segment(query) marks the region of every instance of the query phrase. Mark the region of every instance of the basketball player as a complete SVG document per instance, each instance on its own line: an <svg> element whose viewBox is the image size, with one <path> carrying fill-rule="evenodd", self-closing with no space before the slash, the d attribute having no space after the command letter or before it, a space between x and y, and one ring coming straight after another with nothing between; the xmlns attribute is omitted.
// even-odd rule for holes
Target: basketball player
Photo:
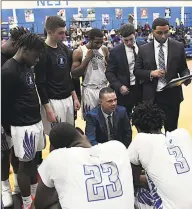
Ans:
<svg viewBox="0 0 192 209"><path fill-rule="evenodd" d="M74 125L74 109L77 110L81 107L75 91L70 73L70 67L68 61L67 53L60 44L65 37L65 24L64 20L57 16L49 16L46 21L45 27L47 34L45 42L45 52L41 58L39 63L35 67L36 82L38 91L40 96L42 105L44 106L42 109L42 118L44 126L45 133L49 135L51 128L55 123L62 122L68 122Z"/></svg>
<svg viewBox="0 0 192 209"><path fill-rule="evenodd" d="M42 181L39 182L35 200L35 209L60 209L58 208L77 209L81 208L86 209L107 209L105 208L115 209L119 208L124 209L134 209L133 181L131 167L126 148L123 144L117 141L112 141L92 147L88 139L71 125L66 123L59 123L50 131L50 141L55 150L49 154L38 169Z"/></svg>
<svg viewBox="0 0 192 209"><path fill-rule="evenodd" d="M7 126L1 127L2 136L1 139L1 151L3 155L1 159L1 173L2 193L2 197L3 205L6 207L10 207L13 203L13 202L9 180L10 160L11 159L11 162L13 168L14 174L14 194L16 194L20 192L19 185L18 187L17 177L18 167L19 163L18 158L15 157L14 151L12 147L13 143L10 134L10 124L7 124ZM27 32L26 31L23 27L15 27L10 30L10 36L8 40L1 46L1 66L4 66L3 65L6 61L14 56L17 50L17 48L14 44L17 40L17 39ZM11 153L11 157L10 159L10 152Z"/></svg>
<svg viewBox="0 0 192 209"><path fill-rule="evenodd" d="M23 201L23 209L29 209L32 202L32 198L35 194L37 185L37 168L33 159L35 158L36 151L41 151L45 146L45 140L43 130L43 126L41 120L39 99L34 81L33 73L31 67L35 65L39 60L39 56L44 46L44 40L36 35L27 33L19 38L16 43L18 50L14 56L3 65L1 74L2 80L2 124L3 126L7 124L11 125L11 133L15 155L19 158L18 181L19 188L20 188ZM30 184L31 186L31 192L30 189Z"/></svg>
<svg viewBox="0 0 192 209"><path fill-rule="evenodd" d="M106 63L108 59L108 54L109 54L108 50L106 46L102 45L103 41L103 34L101 30L97 29L91 29L88 34L88 36L89 42L85 45L81 46L73 52L73 60L72 69L71 73L74 78L77 77L84 76L84 79L82 85L83 86L82 91L82 105L83 117L89 111L95 107L99 104L99 93L101 89L107 86L107 80L105 76Z"/></svg>
<svg viewBox="0 0 192 209"><path fill-rule="evenodd" d="M137 196L137 201L136 202L137 208L180 209L192 209L192 200L191 196L192 186L192 139L188 132L184 129L177 129L174 131L164 134L161 130L164 124L165 116L163 112L155 105L148 102L137 106L134 110L132 118L132 124L136 126L138 133L130 145L128 149L129 156L132 164L137 165L142 165L146 173L146 177L150 190L148 197L144 192ZM154 205L150 205L152 201Z"/></svg>

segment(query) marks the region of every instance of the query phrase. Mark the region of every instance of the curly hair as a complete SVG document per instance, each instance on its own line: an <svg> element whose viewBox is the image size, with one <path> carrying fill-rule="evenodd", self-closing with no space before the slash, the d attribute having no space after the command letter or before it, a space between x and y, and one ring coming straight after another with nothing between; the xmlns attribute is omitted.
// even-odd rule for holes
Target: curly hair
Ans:
<svg viewBox="0 0 192 209"><path fill-rule="evenodd" d="M148 102L144 102L135 107L133 111L132 118L132 125L136 126L136 128L139 128L141 132L147 133L151 133L151 131L156 131L161 130L164 124L165 119L165 115L163 111L155 104L152 104L154 103L150 101Z"/></svg>
<svg viewBox="0 0 192 209"><path fill-rule="evenodd" d="M18 39L19 38L23 35L27 33L29 33L29 31L26 31L28 30L23 27L15 27L11 29L10 30L10 39L14 41L17 41Z"/></svg>
<svg viewBox="0 0 192 209"><path fill-rule="evenodd" d="M44 40L39 36L35 34L26 33L26 34L22 35L24 36L19 37L19 39L15 42L15 46L19 48L25 47L26 48L30 50L35 49L33 50L42 51L44 48Z"/></svg>

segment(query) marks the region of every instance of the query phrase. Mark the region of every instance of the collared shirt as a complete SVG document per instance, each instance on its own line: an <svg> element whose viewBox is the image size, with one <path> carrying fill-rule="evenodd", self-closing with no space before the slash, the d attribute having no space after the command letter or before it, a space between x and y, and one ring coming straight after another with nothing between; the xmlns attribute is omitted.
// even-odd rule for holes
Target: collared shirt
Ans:
<svg viewBox="0 0 192 209"><path fill-rule="evenodd" d="M108 139L109 142L110 140L110 131L108 121L108 117L111 116L111 117L110 120L111 118L111 122L113 125L113 120L112 115L113 117L113 112L110 114L109 115L104 112L102 108L101 109L101 110L104 116L107 127Z"/></svg>
<svg viewBox="0 0 192 209"><path fill-rule="evenodd" d="M128 47L125 45L125 49L128 63L129 67L130 77L130 85L135 85L135 75L133 74L135 63L135 58L134 54L133 49ZM136 54L138 54L138 47L136 43L134 45Z"/></svg>
<svg viewBox="0 0 192 209"><path fill-rule="evenodd" d="M154 39L154 43L155 59L157 67L157 69L160 69L159 64L159 57L160 43L158 42ZM168 49L168 38L167 40L163 45L164 58L165 62L165 70L167 70L167 65ZM161 82L160 78L158 81L157 90L155 91L160 91L160 89L164 87L166 84Z"/></svg>

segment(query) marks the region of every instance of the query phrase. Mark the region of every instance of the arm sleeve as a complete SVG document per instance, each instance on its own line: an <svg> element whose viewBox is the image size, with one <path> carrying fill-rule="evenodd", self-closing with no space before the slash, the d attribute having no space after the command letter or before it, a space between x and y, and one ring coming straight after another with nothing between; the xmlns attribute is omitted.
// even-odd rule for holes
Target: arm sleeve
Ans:
<svg viewBox="0 0 192 209"><path fill-rule="evenodd" d="M112 50L109 56L109 59L107 65L106 74L105 72L108 81L109 81L110 84L112 88L114 88L116 92L118 92L122 85L120 81L117 78L117 72L115 72L119 69L117 69L117 65L116 56L113 50Z"/></svg>
<svg viewBox="0 0 192 209"><path fill-rule="evenodd" d="M146 81L151 81L151 70L144 70L144 65L142 55L139 49L139 53L138 53L134 69L134 74L139 80Z"/></svg>
<svg viewBox="0 0 192 209"><path fill-rule="evenodd" d="M17 93L17 89L18 85L17 85L19 78L18 74L16 72L12 72L8 69L2 69L1 74L1 95L2 105L1 109L2 117L2 124L5 130L9 129L11 117L11 111L10 111L13 107L14 103Z"/></svg>
<svg viewBox="0 0 192 209"><path fill-rule="evenodd" d="M91 115L88 113L85 118L86 124L85 130L85 134L88 138L93 146L98 144L98 142L96 140L96 125L93 120Z"/></svg>
<svg viewBox="0 0 192 209"><path fill-rule="evenodd" d="M47 85L46 82L47 82L46 79L46 69L48 65L48 60L46 54L44 55L40 58L40 60L34 68L35 76L35 80L37 87L38 92L41 100L42 105L49 103L49 101L46 85Z"/></svg>
<svg viewBox="0 0 192 209"><path fill-rule="evenodd" d="M54 162L53 157L53 152L52 154L51 152L45 160L44 159L41 165L39 166L38 171L42 181L45 185L46 186L50 188L53 188L54 187L54 183L52 177L51 178L52 174L52 170L55 170L50 166L52 166Z"/></svg>

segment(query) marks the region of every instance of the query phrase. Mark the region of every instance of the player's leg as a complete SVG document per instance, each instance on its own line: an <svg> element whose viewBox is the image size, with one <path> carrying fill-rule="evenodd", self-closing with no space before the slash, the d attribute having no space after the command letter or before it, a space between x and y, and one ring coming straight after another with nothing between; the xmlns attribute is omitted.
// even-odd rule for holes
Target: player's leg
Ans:
<svg viewBox="0 0 192 209"><path fill-rule="evenodd" d="M1 174L2 192L2 201L4 206L7 207L11 206L13 203L12 194L11 192L11 188L9 180L10 161L10 159L9 161L10 153L10 152L12 144L10 140L12 139L6 135L3 128L1 130L1 166Z"/></svg>
<svg viewBox="0 0 192 209"><path fill-rule="evenodd" d="M24 209L28 209L31 205L32 201L31 190L31 185L37 187L37 166L34 159L37 151L37 146L39 143L39 141L43 141L44 139L42 136L43 131L42 130L42 122L29 126L19 127L11 127L11 130L14 146L15 155L20 158L19 159L18 179L18 183L21 191L21 194L23 202ZM36 187L35 190L36 192Z"/></svg>
<svg viewBox="0 0 192 209"><path fill-rule="evenodd" d="M11 164L13 168L14 176L14 189L13 194L17 194L20 193L20 189L18 185L17 176L19 165L19 159L15 156L14 149L12 146L11 151Z"/></svg>

